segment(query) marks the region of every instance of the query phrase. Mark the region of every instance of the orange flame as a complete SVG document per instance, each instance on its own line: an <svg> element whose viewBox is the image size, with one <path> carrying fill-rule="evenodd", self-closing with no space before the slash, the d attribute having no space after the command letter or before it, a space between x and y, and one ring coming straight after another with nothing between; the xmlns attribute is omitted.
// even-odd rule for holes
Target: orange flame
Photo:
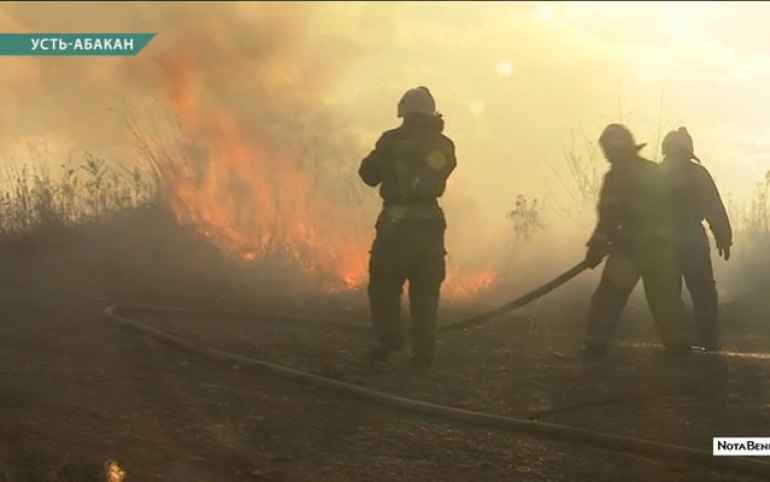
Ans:
<svg viewBox="0 0 770 482"><path fill-rule="evenodd" d="M452 269L448 271L445 283L442 289L442 295L448 298L456 300L462 300L470 298L488 290L493 287L498 280L498 276L495 270L491 268L486 268L478 271L467 274L461 273L456 270Z"/></svg>
<svg viewBox="0 0 770 482"><path fill-rule="evenodd" d="M252 132L246 136L233 116L221 109L202 110L203 87L192 63L177 59L161 63L167 77L170 103L179 118L183 140L196 140L191 152L183 151L183 162L169 162L159 167L167 198L179 224L193 227L223 251L233 254L248 262L258 261L273 256L290 260L310 279L321 284L328 292L360 288L367 280L368 250L350 219L334 219L334 214L341 211L322 196L314 196L307 177L287 155L269 145ZM443 291L450 298L466 298L490 287L495 281L494 271L487 270L468 276L460 276L455 272L449 272Z"/></svg>

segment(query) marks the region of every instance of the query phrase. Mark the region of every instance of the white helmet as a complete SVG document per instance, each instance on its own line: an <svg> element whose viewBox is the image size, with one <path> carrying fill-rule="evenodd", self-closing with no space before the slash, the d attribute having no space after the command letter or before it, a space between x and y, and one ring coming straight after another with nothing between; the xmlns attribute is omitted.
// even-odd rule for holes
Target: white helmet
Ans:
<svg viewBox="0 0 770 482"><path fill-rule="evenodd" d="M436 104L432 95L427 87L422 86L408 90L399 101L397 116L401 118L411 113L419 113L434 116L436 115Z"/></svg>

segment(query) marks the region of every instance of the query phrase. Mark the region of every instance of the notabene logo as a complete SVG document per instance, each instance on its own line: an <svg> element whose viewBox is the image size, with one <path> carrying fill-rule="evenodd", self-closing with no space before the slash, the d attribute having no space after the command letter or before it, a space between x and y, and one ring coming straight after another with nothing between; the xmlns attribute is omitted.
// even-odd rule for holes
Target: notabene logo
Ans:
<svg viewBox="0 0 770 482"><path fill-rule="evenodd" d="M770 450L770 443L760 443L750 440L746 442L736 442L718 441L717 446L718 450L725 451L759 451Z"/></svg>

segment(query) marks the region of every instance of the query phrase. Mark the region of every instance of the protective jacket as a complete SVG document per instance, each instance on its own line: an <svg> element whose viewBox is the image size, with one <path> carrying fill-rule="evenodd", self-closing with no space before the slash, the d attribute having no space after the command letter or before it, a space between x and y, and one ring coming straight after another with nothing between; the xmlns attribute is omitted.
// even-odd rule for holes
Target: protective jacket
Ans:
<svg viewBox="0 0 770 482"><path fill-rule="evenodd" d="M672 233L672 222L667 210L670 205L671 193L665 184L660 166L652 161L637 156L622 162L614 163L605 175L597 207L598 219L596 228L588 245L606 245L611 242L615 248L629 255L645 252L645 248L662 245L670 241Z"/></svg>
<svg viewBox="0 0 770 482"><path fill-rule="evenodd" d="M713 179L707 170L701 165L692 161L672 158L668 156L660 163L666 175L667 181L672 192L673 201L671 205L677 237L684 243L707 242L701 221L706 220L715 238L717 247L724 249L732 246L732 230L726 210Z"/></svg>
<svg viewBox="0 0 770 482"><path fill-rule="evenodd" d="M373 187L380 185L379 193L383 200L383 210L377 222L378 229L390 229L399 224L403 225L429 223L445 227L444 217L436 199L445 192L447 179L456 166L454 143L449 138L442 134L443 122L440 117L421 115L413 115L406 118L400 127L384 132L377 142L374 150L361 162L359 174L366 184Z"/></svg>

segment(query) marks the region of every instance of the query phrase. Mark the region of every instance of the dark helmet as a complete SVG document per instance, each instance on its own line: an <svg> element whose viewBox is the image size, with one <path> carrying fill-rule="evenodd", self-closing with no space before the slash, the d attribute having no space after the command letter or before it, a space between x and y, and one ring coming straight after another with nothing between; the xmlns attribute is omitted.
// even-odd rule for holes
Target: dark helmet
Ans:
<svg viewBox="0 0 770 482"><path fill-rule="evenodd" d="M431 93L427 87L421 86L409 90L403 95L398 105L398 109L397 113L398 117L405 117L409 114L414 113L424 114L430 116L436 116L436 103Z"/></svg>
<svg viewBox="0 0 770 482"><path fill-rule="evenodd" d="M647 143L637 144L636 143L630 131L626 126L619 124L609 124L603 131L599 139L599 143L605 150L618 149L633 148L634 151L638 151L645 147Z"/></svg>
<svg viewBox="0 0 770 482"><path fill-rule="evenodd" d="M685 127L679 127L678 130L669 132L664 138L661 147L663 155L675 155L679 154L685 156L689 159L693 159L700 162L698 158L694 153L694 147L693 140Z"/></svg>

